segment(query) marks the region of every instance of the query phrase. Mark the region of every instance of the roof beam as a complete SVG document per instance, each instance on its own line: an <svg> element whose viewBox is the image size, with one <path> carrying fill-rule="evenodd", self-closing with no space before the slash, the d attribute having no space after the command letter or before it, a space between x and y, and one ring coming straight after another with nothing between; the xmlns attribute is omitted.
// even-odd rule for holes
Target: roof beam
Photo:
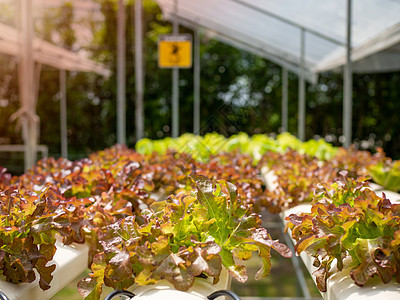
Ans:
<svg viewBox="0 0 400 300"><path fill-rule="evenodd" d="M234 29L226 27L225 25L208 18L192 18L189 16L184 16L178 13L178 17L180 21L186 24L191 24L192 27L196 27L199 26L216 32L220 35L225 36L254 48L254 46L249 43L246 43L244 39L240 39L239 37L244 35L238 31ZM298 58L298 55L287 52L284 51L271 44L269 44L264 41L254 39L260 46L255 49L261 50L260 49L264 52L276 57L291 64L300 65L300 58ZM173 11L167 10L168 14L166 14L170 19L173 18ZM310 68L313 64L309 61L308 63L306 60L306 67ZM264 47L268 47L268 49L272 49L275 51L265 51ZM211 24L211 26L207 26L207 24ZM293 59L288 58L292 57Z"/></svg>
<svg viewBox="0 0 400 300"><path fill-rule="evenodd" d="M351 51L352 61L355 67L353 71L368 72L380 72L379 69L374 70L379 59L379 53L386 51L390 51L390 49L396 45L400 45L400 22L387 29L383 32L361 44L356 47L352 47ZM317 64L315 68L312 71L317 73L339 68L346 64L346 54L344 51L340 53L335 53ZM392 63L398 61L396 57L397 53L393 52L393 62L387 64L388 68L383 68L384 73L385 72L395 71L399 69L400 63ZM361 63L366 66L369 64L371 68L357 70L356 66ZM374 62L370 61L370 59L375 55Z"/></svg>
<svg viewBox="0 0 400 300"><path fill-rule="evenodd" d="M299 23L293 21L271 12L254 5L242 0L229 0L231 1L248 8L256 11L263 14L276 19L305 31L319 37L331 42L339 45L344 46L346 45L346 42L331 37L327 35L313 29L305 27Z"/></svg>
<svg viewBox="0 0 400 300"><path fill-rule="evenodd" d="M73 52L54 45L38 38L33 38L33 57L35 61L44 64L60 69L71 71L75 71L94 72L107 77L112 73L103 65L93 61ZM0 53L17 56L19 54L20 44L18 38L20 32L14 28L0 23Z"/></svg>
<svg viewBox="0 0 400 300"><path fill-rule="evenodd" d="M280 51L276 53L270 52L272 51L267 51L265 47L255 47L251 44L239 38L240 34L236 31L231 35L224 33L214 28L208 27L200 23L198 19L195 22L191 19L180 16L178 21L183 25L194 30L199 27L210 32L215 33L216 37L215 38L223 42L260 56L272 61L276 64L283 66L287 68L294 73L298 73L299 69L300 61L297 61L297 59L290 59ZM313 83L317 81L316 73L310 71L312 64L309 62L305 62L306 79ZM267 45L269 49L274 48L273 46Z"/></svg>

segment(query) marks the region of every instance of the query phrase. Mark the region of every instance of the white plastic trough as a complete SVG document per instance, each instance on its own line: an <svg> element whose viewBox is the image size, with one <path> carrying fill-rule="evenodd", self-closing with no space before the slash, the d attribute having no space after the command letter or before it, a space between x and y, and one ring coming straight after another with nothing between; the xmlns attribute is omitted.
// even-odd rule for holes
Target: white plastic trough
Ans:
<svg viewBox="0 0 400 300"><path fill-rule="evenodd" d="M50 264L56 263L56 268L52 274L54 279L50 282L51 288L45 291L42 290L39 286L39 279L38 275L34 282L30 283L26 283L14 284L0 280L0 290L7 296L9 300L42 300L49 299L83 272L84 272L87 267L88 259L88 246L85 245L75 244L71 246L65 246L58 242L56 242L57 249L53 259Z"/></svg>
<svg viewBox="0 0 400 300"><path fill-rule="evenodd" d="M379 278L370 279L364 287L360 287L354 284L354 283L350 276L350 268L345 268L341 271L337 271L336 266L333 264L330 271L331 276L327 280L327 292L321 292L322 298L329 300L391 300L400 299L400 284L396 283L394 280L388 284L382 283ZM307 204L302 204L287 210L281 214L282 221L283 219L291 214L296 214L302 212L311 212L311 205ZM303 251L300 256L310 274L312 274L316 269L312 264L312 258ZM346 259L343 264L346 266ZM312 275L314 281L316 277Z"/></svg>
<svg viewBox="0 0 400 300"><path fill-rule="evenodd" d="M387 284L382 283L379 278L371 278L363 288L355 285L349 274L350 272L350 268L346 268L346 260L344 263L345 267L342 271L338 272L335 265L333 265L330 271L331 276L327 279L327 292L321 292L322 297L327 300L395 300L400 299L400 284L396 283L394 280ZM382 196L383 192L386 196L392 203L400 203L400 194L386 190L382 187L376 184L371 184L371 188L377 195ZM291 214L296 214L302 212L311 212L311 204L302 204L286 210L279 215L285 224L285 218ZM273 190L277 184L275 181L276 175L267 168L263 168L262 173L264 181L269 189ZM312 257L303 252L299 255L311 275L316 269L312 264ZM315 276L312 275L313 279L315 283ZM291 235L289 231L288 233L291 238ZM296 243L293 239L294 244Z"/></svg>

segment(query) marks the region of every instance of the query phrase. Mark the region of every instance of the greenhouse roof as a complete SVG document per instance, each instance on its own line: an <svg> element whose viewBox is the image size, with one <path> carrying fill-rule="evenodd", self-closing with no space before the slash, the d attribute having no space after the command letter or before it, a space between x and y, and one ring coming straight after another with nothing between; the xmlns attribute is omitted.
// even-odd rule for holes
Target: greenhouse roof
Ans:
<svg viewBox="0 0 400 300"><path fill-rule="evenodd" d="M278 64L285 66L290 70L296 72L301 64L301 36L304 31L305 43L304 65L307 79L314 81L318 72L339 68L346 62L346 0L238 0L205 0L201 1L183 0L157 0L166 19L172 20L176 13L181 24L199 26L223 41L262 56ZM400 0L353 0L352 9L352 38L351 42L353 50L354 71L365 72L380 72L400 70L400 53L399 49L400 39Z"/></svg>
<svg viewBox="0 0 400 300"><path fill-rule="evenodd" d="M352 52L353 62L354 60L352 68L354 72L366 73L370 73L392 71L396 71L400 70L400 22L385 30L380 34L353 48ZM337 51L328 56L322 61L318 65L314 70L317 72L334 69L344 64L346 59L341 51Z"/></svg>
<svg viewBox="0 0 400 300"><path fill-rule="evenodd" d="M106 76L110 76L110 71L100 64L93 61L81 55L75 53L54 45L46 41L34 37L33 44L33 49L34 53L33 57L35 61L44 64L60 69L72 71L94 72ZM15 29L9 26L0 23L0 52L10 55L19 55L19 32Z"/></svg>

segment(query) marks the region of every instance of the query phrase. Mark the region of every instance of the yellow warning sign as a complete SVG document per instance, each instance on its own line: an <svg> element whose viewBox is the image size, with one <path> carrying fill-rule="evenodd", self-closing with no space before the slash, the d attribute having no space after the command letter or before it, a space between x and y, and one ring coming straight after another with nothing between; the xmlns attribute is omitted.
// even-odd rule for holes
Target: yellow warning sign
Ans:
<svg viewBox="0 0 400 300"><path fill-rule="evenodd" d="M182 34L176 35L168 34L166 35L160 35L158 42L158 64L160 68L190 68L192 65L192 38L190 34Z"/></svg>

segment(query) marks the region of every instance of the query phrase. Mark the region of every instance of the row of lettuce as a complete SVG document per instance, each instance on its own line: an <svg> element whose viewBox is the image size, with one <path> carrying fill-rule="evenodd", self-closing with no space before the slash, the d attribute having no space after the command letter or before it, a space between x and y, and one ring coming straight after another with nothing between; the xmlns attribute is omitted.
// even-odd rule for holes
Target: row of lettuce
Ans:
<svg viewBox="0 0 400 300"><path fill-rule="evenodd" d="M273 137L263 134L257 134L252 136L242 133L226 138L222 135L217 133L211 133L201 136L190 134L185 134L177 138L167 138L159 140L142 139L136 145L136 151L142 154L165 154L170 150L191 155L196 161L208 162L211 157L223 153L237 152L251 157L255 165L268 161L268 166L279 165L281 161L297 164L299 160L306 160L300 164L307 168L315 163L319 165L324 164L336 169L347 170L353 177L368 175L378 184L392 191L400 191L400 161L394 161L385 155L380 147L373 156L369 151L358 151L354 148L347 149L336 147L322 139L313 139L303 142L289 133L285 132ZM281 169L286 169L291 173L292 167L286 165ZM324 177L317 176L318 180L325 181ZM331 174L327 175L332 178Z"/></svg>
<svg viewBox="0 0 400 300"><path fill-rule="evenodd" d="M253 253L258 253L262 262L257 278L268 276L271 267L270 252L272 248L286 258L292 255L288 247L271 238L267 230L262 227L258 213L265 209L276 213L305 201L312 203L312 214L290 215L286 223L297 241L296 252L306 251L315 258L317 285L324 292L330 264L336 260L340 271L346 255L352 258L352 279L361 287L371 276L379 275L385 283L395 278L400 282L400 208L365 188L370 175L379 183L396 186L398 166L380 150L375 155L353 149L336 148L326 142L313 140L303 143L288 134L279 135L274 139L264 135L249 136L242 134L227 139L217 133L204 136L184 135L179 138L156 141L144 140L137 143L136 151L120 145L94 153L87 158L77 161L50 158L39 161L37 165L21 176L12 176L0 167L0 275L6 280L14 283L35 281L35 269L39 275L41 288L45 290L50 287L55 264L49 264L54 255L56 238L61 238L64 244L87 243L90 248L89 263L92 273L78 283L79 293L87 299L99 299L104 285L119 289L126 289L135 283L141 285L152 284L164 279L170 281L178 290L187 290L192 286L195 277L211 277L217 283L222 268L226 268L234 278L242 282L247 280L246 268L239 261L251 258ZM266 187L262 173L263 167L273 171L277 177L276 188L271 190Z"/></svg>
<svg viewBox="0 0 400 300"><path fill-rule="evenodd" d="M285 132L273 137L263 134L258 134L250 136L245 133L240 133L227 138L219 133L209 133L203 136L186 133L177 138L167 138L159 140L141 139L136 145L136 149L139 153L148 154L155 152L159 154L163 154L170 150L188 153L192 155L194 159L201 161L208 161L210 155L215 155L224 152L238 151L250 155L256 163L260 160L263 155L268 152L276 152L283 153L289 148L303 154L307 154L320 160L327 160L336 155L338 149L322 139L317 140L313 139L303 142L298 139L289 133Z"/></svg>

